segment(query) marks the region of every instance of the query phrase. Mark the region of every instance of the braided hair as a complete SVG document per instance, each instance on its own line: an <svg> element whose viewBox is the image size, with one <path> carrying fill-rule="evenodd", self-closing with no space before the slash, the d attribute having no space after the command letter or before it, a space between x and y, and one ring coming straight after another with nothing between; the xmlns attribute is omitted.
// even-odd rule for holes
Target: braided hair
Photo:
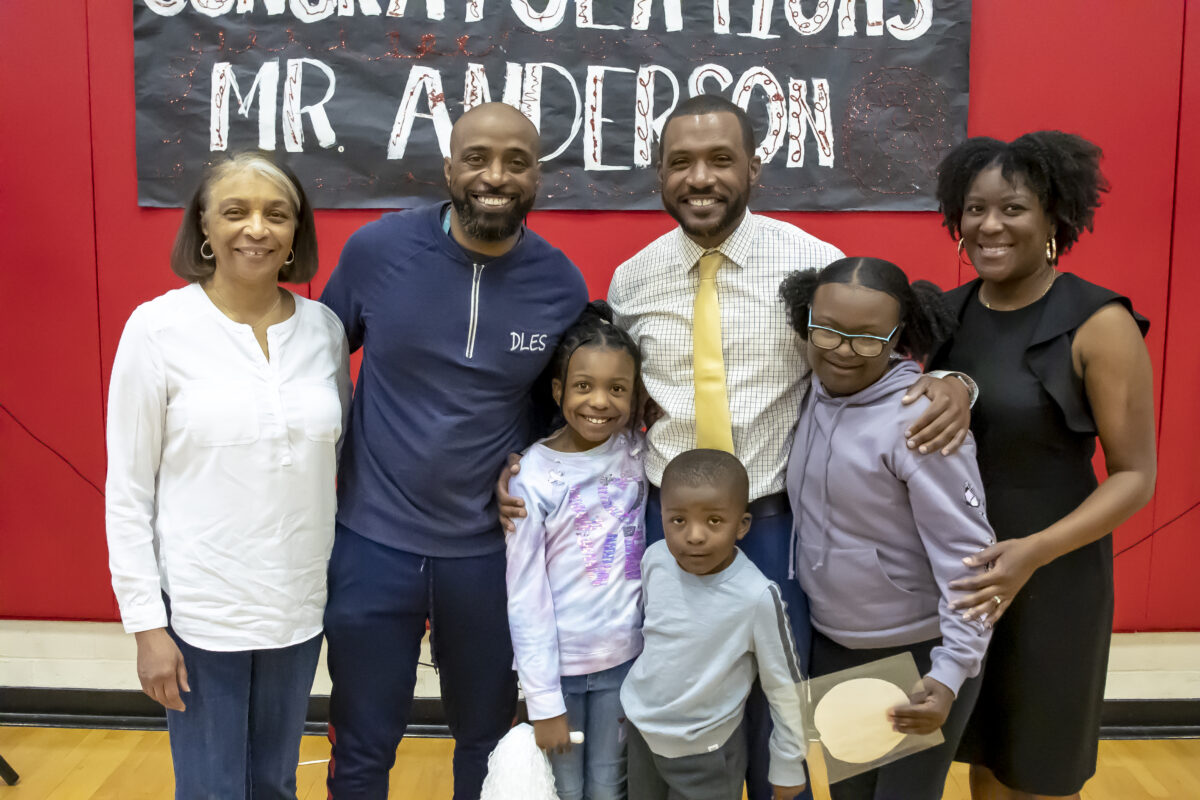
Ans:
<svg viewBox="0 0 1200 800"><path fill-rule="evenodd" d="M582 347L595 347L627 352L633 360L635 372L632 406L636 418L643 394L641 379L641 357L639 348L631 336L613 322L613 310L604 300L592 300L570 328L564 333L555 350L550 363L549 374L562 385L566 386L569 363L574 352ZM556 397L554 402L559 403L561 398Z"/></svg>
<svg viewBox="0 0 1200 800"><path fill-rule="evenodd" d="M899 302L901 328L894 352L919 361L925 360L940 343L949 337L955 324L954 315L944 301L940 288L929 281L919 280L911 283L901 268L889 261L870 257L846 257L833 262L820 271L801 270L791 273L781 284L779 293L786 307L789 324L805 342L808 338L808 316L816 289L823 284L838 283L858 285L888 294Z"/></svg>

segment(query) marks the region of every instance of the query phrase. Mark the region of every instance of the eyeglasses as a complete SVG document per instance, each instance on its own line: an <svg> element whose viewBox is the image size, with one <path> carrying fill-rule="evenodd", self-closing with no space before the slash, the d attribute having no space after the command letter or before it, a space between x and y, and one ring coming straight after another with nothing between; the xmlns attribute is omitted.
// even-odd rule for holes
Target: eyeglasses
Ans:
<svg viewBox="0 0 1200 800"><path fill-rule="evenodd" d="M862 334L848 334L829 327L812 324L812 311L810 306L807 326L810 342L815 346L824 350L835 350L845 341L849 341L852 351L859 356L867 358L876 357L880 355L885 347L900 328L899 324L885 337Z"/></svg>

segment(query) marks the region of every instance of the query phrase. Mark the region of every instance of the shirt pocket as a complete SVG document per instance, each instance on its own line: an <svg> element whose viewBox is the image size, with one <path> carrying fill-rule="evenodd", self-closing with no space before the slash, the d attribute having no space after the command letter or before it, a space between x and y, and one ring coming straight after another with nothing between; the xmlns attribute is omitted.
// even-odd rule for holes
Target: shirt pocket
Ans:
<svg viewBox="0 0 1200 800"><path fill-rule="evenodd" d="M312 441L334 443L341 435L343 418L340 397L336 383L332 380L309 380L296 383L290 394L297 410L300 423L306 437Z"/></svg>
<svg viewBox="0 0 1200 800"><path fill-rule="evenodd" d="M834 548L824 554L823 563L814 569L813 565L822 562L821 548L802 543L798 577L809 599L812 616L820 623L834 629L863 632L887 628L919 619L930 611L936 612L936 600L900 587L885 571L874 548Z"/></svg>
<svg viewBox="0 0 1200 800"><path fill-rule="evenodd" d="M231 381L202 380L189 383L184 392L186 427L189 435L201 446L214 447L250 444L258 440L260 434L258 412L253 384Z"/></svg>

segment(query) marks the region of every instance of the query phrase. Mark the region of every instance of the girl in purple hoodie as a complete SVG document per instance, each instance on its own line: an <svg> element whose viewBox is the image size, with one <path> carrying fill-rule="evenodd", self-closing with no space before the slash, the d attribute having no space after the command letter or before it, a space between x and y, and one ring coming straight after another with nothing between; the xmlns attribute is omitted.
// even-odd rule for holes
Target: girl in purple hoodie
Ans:
<svg viewBox="0 0 1200 800"><path fill-rule="evenodd" d="M991 631L984 619L965 620L951 609L950 581L972 574L962 561L995 541L987 518L972 438L952 455L923 455L906 447L903 432L923 413L925 400L906 406L900 401L921 370L918 363L946 333L952 321L933 283L912 283L898 266L877 258L843 258L818 271L794 272L780 287L791 325L805 342L813 380L803 403L787 472L787 486L794 516L795 574L808 596L814 632L810 668L815 677L907 651L912 654L924 679L909 703L888 712L897 732L924 734L941 727L945 743L831 786L832 798L941 798L947 772L978 692L979 676Z"/></svg>

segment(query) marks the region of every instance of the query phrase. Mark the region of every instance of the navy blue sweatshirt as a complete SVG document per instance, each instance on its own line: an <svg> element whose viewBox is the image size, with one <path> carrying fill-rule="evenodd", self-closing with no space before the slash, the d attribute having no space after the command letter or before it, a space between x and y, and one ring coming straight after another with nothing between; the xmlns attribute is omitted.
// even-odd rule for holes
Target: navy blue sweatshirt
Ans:
<svg viewBox="0 0 1200 800"><path fill-rule="evenodd" d="M444 231L442 221L447 204L388 214L351 235L321 299L343 320L352 352L365 348L340 463L337 521L345 527L383 545L421 555L462 558L504 550L493 494L495 481L507 454L523 449L533 440L531 388L547 365L558 340L587 304L587 288L581 273L564 254L527 229L511 252L486 262L475 261Z"/></svg>

